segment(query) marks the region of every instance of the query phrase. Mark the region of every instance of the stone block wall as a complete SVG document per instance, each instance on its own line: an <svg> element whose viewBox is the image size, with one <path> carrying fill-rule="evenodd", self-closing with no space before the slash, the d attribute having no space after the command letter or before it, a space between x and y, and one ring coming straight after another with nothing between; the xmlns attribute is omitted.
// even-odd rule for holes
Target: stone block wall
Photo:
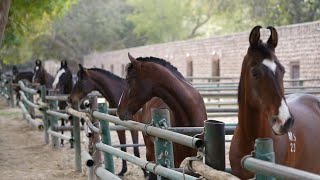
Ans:
<svg viewBox="0 0 320 180"><path fill-rule="evenodd" d="M125 66L129 61L127 54L129 51L134 57L147 56L153 56L161 58L171 62L183 75L187 75L187 61L192 61L193 65L193 76L197 77L202 76L212 76L213 67L212 62L215 59L219 59L220 76L225 77L239 77L242 61L249 45L248 39L250 31L222 36L215 36L205 39L194 39L183 41L179 41L161 44L157 44L114 51L110 52L96 53L86 56L84 62L85 67L94 67L103 68L110 71L111 69L116 74L123 77L124 73L123 71ZM300 78L315 78L320 79L320 21L313 22L284 26L276 27L279 37L278 45L276 49L276 54L281 62L286 68L285 80L290 78L291 64L298 64L300 67ZM266 41L270 34L269 30L265 29L261 31L261 39Z"/></svg>

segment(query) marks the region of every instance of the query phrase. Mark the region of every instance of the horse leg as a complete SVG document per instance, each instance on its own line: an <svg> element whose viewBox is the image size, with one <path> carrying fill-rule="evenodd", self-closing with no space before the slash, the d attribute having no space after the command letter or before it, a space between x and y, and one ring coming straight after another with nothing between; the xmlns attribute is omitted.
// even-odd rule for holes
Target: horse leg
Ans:
<svg viewBox="0 0 320 180"><path fill-rule="evenodd" d="M120 144L126 144L126 142L125 131L123 130L121 131L117 131L118 136ZM118 172L118 176L122 176L120 177L124 176L125 172L126 174L127 168L127 163L126 161L122 159L122 170L121 170L119 174ZM127 152L126 149L126 147L121 147L121 150L125 152Z"/></svg>
<svg viewBox="0 0 320 180"><path fill-rule="evenodd" d="M138 144L139 142L138 135L138 131L131 130L131 132L132 140L133 144ZM134 147L134 154L135 156L140 158L139 147ZM147 177L148 175L148 174L147 170L146 170L142 168L141 168L144 174L144 177Z"/></svg>
<svg viewBox="0 0 320 180"><path fill-rule="evenodd" d="M61 119L61 127L64 127L65 125L65 120L63 119ZM61 139L61 146L64 146L64 141L65 140ZM61 133L64 134L64 132L62 129Z"/></svg>
<svg viewBox="0 0 320 180"><path fill-rule="evenodd" d="M155 161L155 157L154 144L152 138L150 136L143 134L143 136L146 148L146 158L148 162L153 162ZM150 171L148 179L151 180L155 180L157 179L157 175L151 172Z"/></svg>

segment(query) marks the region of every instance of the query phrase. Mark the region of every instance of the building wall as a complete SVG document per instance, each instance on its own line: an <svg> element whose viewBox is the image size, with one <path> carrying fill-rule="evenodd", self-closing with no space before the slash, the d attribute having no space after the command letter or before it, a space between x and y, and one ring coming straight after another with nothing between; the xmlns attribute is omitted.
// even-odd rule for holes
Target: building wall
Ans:
<svg viewBox="0 0 320 180"><path fill-rule="evenodd" d="M185 76L187 72L187 61L193 60L193 76L211 76L213 72L216 68L212 68L212 62L215 58L220 60L220 76L227 77L239 77L242 61L249 45L248 39L250 31L222 36L216 36L205 39L196 39L144 46L140 47L132 48L109 52L96 53L86 56L84 62L85 67L95 67L110 70L112 65L115 74L123 77L123 68L129 61L127 54L129 51L134 57L147 56L152 56L162 58L172 63ZM297 63L300 65L300 78L316 78L320 79L320 21L284 26L276 27L279 36L278 45L276 49L276 54L281 63L285 66L287 72L285 76L286 80L290 78L290 64ZM266 41L270 34L269 30L265 29L261 31L261 40Z"/></svg>

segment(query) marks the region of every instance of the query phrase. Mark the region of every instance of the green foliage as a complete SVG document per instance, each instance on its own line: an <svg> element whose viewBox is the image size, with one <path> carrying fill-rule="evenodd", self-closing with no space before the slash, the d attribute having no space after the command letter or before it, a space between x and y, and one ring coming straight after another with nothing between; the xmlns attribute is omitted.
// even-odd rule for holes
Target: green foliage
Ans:
<svg viewBox="0 0 320 180"><path fill-rule="evenodd" d="M79 3L73 6L68 13L66 13L64 17L58 20L53 24L52 35L51 37L47 37L39 38L34 45L34 52L35 54L57 59L66 58L70 60L82 60L83 56L94 51L112 50L135 46L142 44L142 41L136 38L132 33L132 25L128 22L126 20L127 15L131 13L132 9L122 0L111 0L107 1L103 0L94 0L94 4L92 0L79 0Z"/></svg>
<svg viewBox="0 0 320 180"><path fill-rule="evenodd" d="M56 0L52 1L46 0L12 0L10 9L9 13L8 22L4 33L4 37L2 45L0 52L0 57L5 64L22 62L32 57L31 44L35 38L43 34L48 33L51 22L57 17L61 17L63 14L76 0Z"/></svg>
<svg viewBox="0 0 320 180"><path fill-rule="evenodd" d="M320 0L240 0L236 1L232 0L93 0L56 0L52 1L46 0L12 0L8 23L0 52L0 61L7 63L19 63L34 57L47 59L52 58L59 59L66 58L70 60L81 61L84 56L93 52L119 49L155 43L160 43L179 40L225 34L243 31L248 31L254 26L259 24L265 27L269 25L275 26L312 21L320 19Z"/></svg>

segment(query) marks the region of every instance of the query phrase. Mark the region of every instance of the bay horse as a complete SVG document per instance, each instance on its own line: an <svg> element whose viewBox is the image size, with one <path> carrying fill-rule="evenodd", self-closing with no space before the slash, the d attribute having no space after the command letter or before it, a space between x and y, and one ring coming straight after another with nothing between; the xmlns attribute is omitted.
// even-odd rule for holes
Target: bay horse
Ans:
<svg viewBox="0 0 320 180"><path fill-rule="evenodd" d="M125 80L118 76L108 71L102 69L96 68L92 68L88 69L79 64L79 70L77 74L78 78L71 92L68 100L70 104L74 107L78 104L91 92L95 90L100 92L104 98L108 101L110 108L117 108L120 97L126 82ZM125 130L117 131L117 133L119 138L120 144L126 144ZM118 175L123 177L127 170L127 162L124 160L122 160L122 169ZM138 144L138 131L131 131L132 140L134 144ZM134 155L140 158L139 148L134 146ZM146 170L142 169L145 176L149 175ZM126 152L126 147L121 147L122 151ZM136 118L140 116L137 112Z"/></svg>
<svg viewBox="0 0 320 180"><path fill-rule="evenodd" d="M238 115L238 125L234 133L231 143L229 155L230 162L233 174L243 179L253 178L253 174L241 167L241 158L251 153L254 149L254 141L258 138L272 138L274 143L274 147L276 163L287 166L319 174L320 172L320 156L317 156L320 147L320 143L314 140L320 136L320 103L318 98L312 95L304 94L292 94L285 96L284 91L283 78L285 71L284 67L280 63L275 53L275 49L278 43L278 35L276 29L272 27L267 28L272 32L266 43L260 41L260 32L261 26L257 26L252 29L249 38L249 47L243 61L238 89L238 104L239 108Z"/></svg>
<svg viewBox="0 0 320 180"><path fill-rule="evenodd" d="M23 80L27 81L31 83L32 81L32 80L34 73L30 71L27 71L19 72L18 68L15 66L13 66L12 73L13 76L12 77L13 83L17 83L21 80ZM20 95L19 91L21 90L20 86L16 86L18 87L15 87L16 98L17 104L20 99Z"/></svg>
<svg viewBox="0 0 320 180"><path fill-rule="evenodd" d="M32 81L34 83L40 83L40 85L45 85L45 86L47 89L52 88L52 84L54 79L53 76L52 76L46 71L42 65L42 61L38 59L35 61L34 74Z"/></svg>
<svg viewBox="0 0 320 180"><path fill-rule="evenodd" d="M63 94L70 94L73 87L73 79L72 72L70 69L66 60L63 60L62 59L60 68L58 69L53 82L52 85L52 89L58 91L60 95ZM58 104L59 109L65 109L66 106L67 108L67 102L65 101L59 101ZM65 126L65 120L63 119L61 119L61 126ZM63 147L64 143L64 141L62 138L61 140L61 144ZM73 138L73 131L71 131L71 135ZM71 143L71 148L73 148L73 143ZM64 131L61 131L62 134L64 134ZM71 125L73 125L73 123L71 120Z"/></svg>
<svg viewBox="0 0 320 180"><path fill-rule="evenodd" d="M170 123L172 127L190 127L195 126L199 127L203 126L204 122L207 118L206 108L202 97L198 91L187 81L175 67L165 60L154 57L141 57L136 59L129 54L128 54L130 62L127 66L126 70L127 72L126 78L127 84L122 94L120 102L117 111L119 118L123 120L132 119L132 115L136 113L141 107L143 116L140 122L147 124L151 124L151 108L170 108ZM196 155L196 150L174 143L174 162L176 167L178 167L184 158ZM147 151L147 161L154 161L154 145L151 137L144 134L144 138ZM151 178L156 178L153 173Z"/></svg>

